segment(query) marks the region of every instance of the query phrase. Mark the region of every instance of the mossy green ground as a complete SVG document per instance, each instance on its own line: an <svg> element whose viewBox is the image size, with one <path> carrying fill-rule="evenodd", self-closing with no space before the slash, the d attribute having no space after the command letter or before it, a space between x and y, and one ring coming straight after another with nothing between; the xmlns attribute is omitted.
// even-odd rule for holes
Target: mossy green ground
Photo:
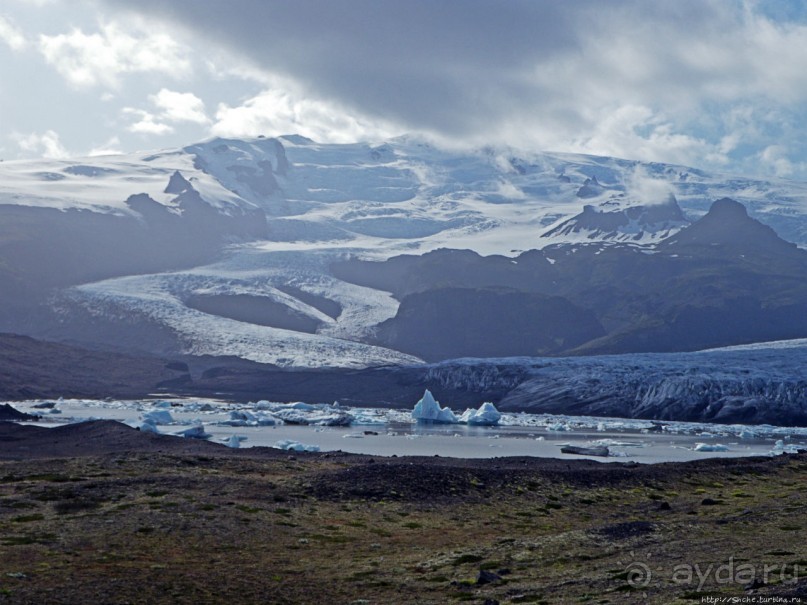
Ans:
<svg viewBox="0 0 807 605"><path fill-rule="evenodd" d="M807 459L799 456L708 464L669 464L585 475L573 462L547 470L539 463L523 462L523 469L491 460L472 464L443 459L426 462L333 455L256 457L138 454L0 463L0 603L151 603L366 603L532 603L698 603L706 595L807 595ZM502 579L478 586L479 569L495 572ZM752 594L743 587L754 580L767 582Z"/></svg>

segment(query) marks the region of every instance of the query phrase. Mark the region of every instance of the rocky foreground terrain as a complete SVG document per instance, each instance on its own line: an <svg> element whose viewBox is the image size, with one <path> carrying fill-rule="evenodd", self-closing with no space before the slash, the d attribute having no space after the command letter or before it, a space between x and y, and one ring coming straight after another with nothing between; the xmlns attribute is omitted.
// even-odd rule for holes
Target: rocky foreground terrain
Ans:
<svg viewBox="0 0 807 605"><path fill-rule="evenodd" d="M772 458L706 460L695 463L648 465L524 458L478 460L383 458L335 453L297 454L262 448L235 450L205 442L142 433L113 421L98 421L50 429L0 422L0 603L277 603L554 603L694 603L706 596L799 596L807 599L807 546L803 543L807 458L795 455Z"/></svg>

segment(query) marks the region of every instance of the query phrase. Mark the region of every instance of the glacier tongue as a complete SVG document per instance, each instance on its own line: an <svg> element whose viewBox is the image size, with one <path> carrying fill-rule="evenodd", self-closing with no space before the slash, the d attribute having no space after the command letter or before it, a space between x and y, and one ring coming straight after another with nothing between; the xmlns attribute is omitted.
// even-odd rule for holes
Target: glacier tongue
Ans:
<svg viewBox="0 0 807 605"><path fill-rule="evenodd" d="M701 422L739 423L807 426L807 379L803 379L803 368L807 360L807 341L803 340L688 353L619 355L569 358L519 358L478 360L474 359L447 361L429 366L426 378L430 383L457 390L475 392L505 392L497 407L504 411L527 411L531 413L568 414Z"/></svg>

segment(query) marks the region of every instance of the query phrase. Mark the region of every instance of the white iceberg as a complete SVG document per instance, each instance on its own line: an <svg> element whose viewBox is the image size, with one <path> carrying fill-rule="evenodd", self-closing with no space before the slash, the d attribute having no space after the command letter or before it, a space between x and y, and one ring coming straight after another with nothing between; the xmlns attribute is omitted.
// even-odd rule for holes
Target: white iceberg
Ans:
<svg viewBox="0 0 807 605"><path fill-rule="evenodd" d="M158 430L154 424L146 422L134 422L129 425L142 432L149 433L159 434Z"/></svg>
<svg viewBox="0 0 807 605"><path fill-rule="evenodd" d="M287 424L300 425L339 426L350 426L353 421L353 416L343 411L320 412L314 407L313 412L296 408L285 408L273 412L274 417L278 418Z"/></svg>
<svg viewBox="0 0 807 605"><path fill-rule="evenodd" d="M230 419L219 422L219 424L229 426L275 426L279 420L270 414L264 413L254 413L247 410L234 410L230 412Z"/></svg>
<svg viewBox="0 0 807 605"><path fill-rule="evenodd" d="M697 443L693 449L698 452L726 452L730 450L726 445L720 444Z"/></svg>
<svg viewBox="0 0 807 605"><path fill-rule="evenodd" d="M420 423L432 423L455 424L459 422L454 413L447 407L441 408L439 404L434 398L430 391L426 390L423 396L416 404L411 414L413 419Z"/></svg>
<svg viewBox="0 0 807 605"><path fill-rule="evenodd" d="M206 432L203 425L199 424L200 425L195 425L177 434L186 438L201 439L209 439L212 435Z"/></svg>
<svg viewBox="0 0 807 605"><path fill-rule="evenodd" d="M240 448L240 444L241 440L237 435L232 435L226 442L227 447L234 448Z"/></svg>
<svg viewBox="0 0 807 605"><path fill-rule="evenodd" d="M220 424L230 426L257 426L257 416L250 411L242 410L232 410L229 415L229 419L221 422Z"/></svg>
<svg viewBox="0 0 807 605"><path fill-rule="evenodd" d="M157 409L144 413L142 417L143 422L154 425L162 425L174 423L174 420L169 411Z"/></svg>
<svg viewBox="0 0 807 605"><path fill-rule="evenodd" d="M459 423L466 423L470 425L483 426L493 426L498 424L502 414L496 408L493 403L485 402L480 406L478 410L470 409L466 410L459 419Z"/></svg>
<svg viewBox="0 0 807 605"><path fill-rule="evenodd" d="M319 452L321 447L314 445L306 445L294 440L287 439L276 442L273 447L278 449L302 452Z"/></svg>
<svg viewBox="0 0 807 605"><path fill-rule="evenodd" d="M772 455L793 454L797 454L806 449L804 446L799 446L795 444L789 444L785 445L784 440L776 440L773 450L769 453Z"/></svg>

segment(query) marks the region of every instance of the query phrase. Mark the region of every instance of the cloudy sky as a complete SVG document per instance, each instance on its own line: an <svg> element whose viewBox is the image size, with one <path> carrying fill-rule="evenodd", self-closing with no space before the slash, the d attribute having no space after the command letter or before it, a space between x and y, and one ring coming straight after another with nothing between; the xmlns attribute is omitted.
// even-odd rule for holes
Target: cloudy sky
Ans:
<svg viewBox="0 0 807 605"><path fill-rule="evenodd" d="M82 155L183 146L211 136L302 134L323 142L378 140L406 133L418 133L450 146L508 145L528 149L578 152L674 163L744 174L807 178L807 1L771 0L295 0L1 0L0 5L0 158Z"/></svg>

